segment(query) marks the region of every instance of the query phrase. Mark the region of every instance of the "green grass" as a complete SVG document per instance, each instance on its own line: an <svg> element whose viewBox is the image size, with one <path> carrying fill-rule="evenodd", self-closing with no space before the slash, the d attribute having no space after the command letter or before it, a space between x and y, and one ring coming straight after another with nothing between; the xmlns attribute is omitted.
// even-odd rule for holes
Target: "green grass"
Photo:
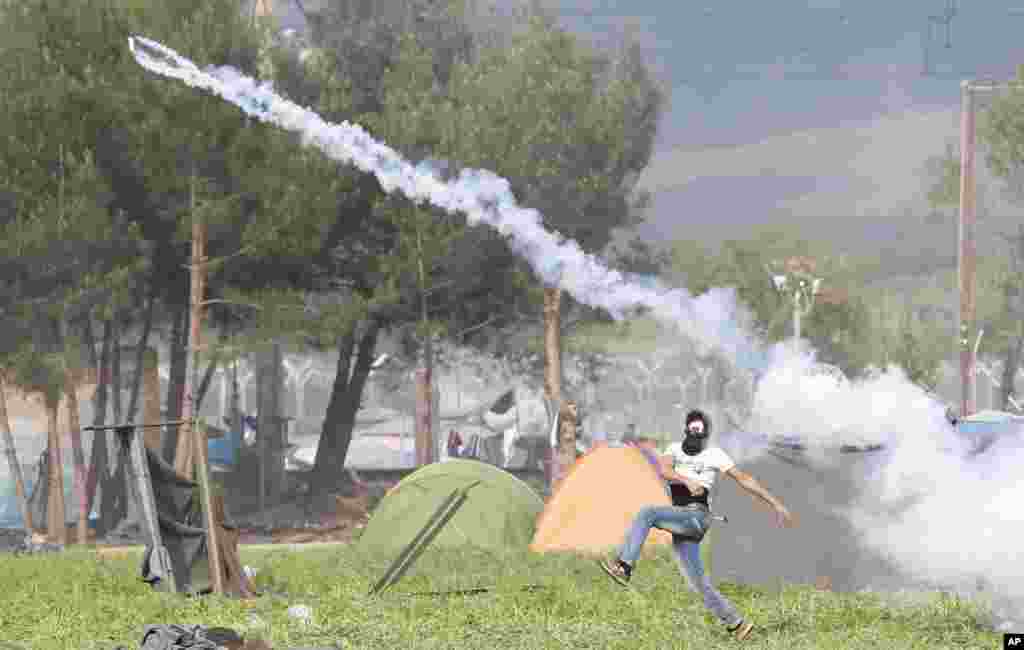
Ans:
<svg viewBox="0 0 1024 650"><path fill-rule="evenodd" d="M386 567L355 556L348 546L292 551L243 549L242 562L258 568L257 585L288 597L261 597L250 608L237 601L212 596L194 599L156 592L138 579L138 557L100 561L87 550L32 557L0 556L0 640L39 650L112 650L117 644L137 648L143 625L158 623L198 624L229 627L270 641L276 649L318 645L346 648L496 648L511 649L584 648L603 649L730 648L738 646L706 612L697 596L690 593L667 554L641 563L632 589L624 589L608 580L592 562L565 556L510 555L502 558L470 553L427 553L408 576L386 593L373 599L365 594ZM972 603L937 593L905 607L888 605L881 595L825 593L803 585L775 591L724 583L719 589L759 625L745 647L793 650L832 648L876 650L974 648L988 650L999 647L1001 636L984 629L985 612ZM454 590L482 586L496 586L493 593L464 596L413 596L413 592ZM313 608L313 622L307 626L288 617L287 606L302 603ZM543 591L523 591L522 585L545 584ZM265 625L250 626L251 616L257 616Z"/></svg>

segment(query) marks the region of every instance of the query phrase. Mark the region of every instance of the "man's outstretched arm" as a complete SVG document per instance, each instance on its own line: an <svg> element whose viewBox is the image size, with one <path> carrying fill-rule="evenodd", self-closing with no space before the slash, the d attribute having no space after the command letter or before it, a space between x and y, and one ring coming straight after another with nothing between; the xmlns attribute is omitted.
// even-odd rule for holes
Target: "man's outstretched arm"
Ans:
<svg viewBox="0 0 1024 650"><path fill-rule="evenodd" d="M785 526L790 526L794 524L793 517L786 507L777 498L772 495L751 475L741 470L736 466L726 472L745 490L752 495L762 500L776 511L780 525Z"/></svg>

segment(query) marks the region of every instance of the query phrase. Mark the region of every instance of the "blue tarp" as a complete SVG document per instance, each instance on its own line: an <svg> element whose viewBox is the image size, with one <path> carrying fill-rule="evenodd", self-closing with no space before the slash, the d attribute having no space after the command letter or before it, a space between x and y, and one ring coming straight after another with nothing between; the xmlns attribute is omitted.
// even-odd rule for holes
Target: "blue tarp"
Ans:
<svg viewBox="0 0 1024 650"><path fill-rule="evenodd" d="M227 431L223 437L208 440L208 462L225 467L233 468L238 465L243 438L243 430L232 428ZM243 427L245 431L256 431L258 419L256 416L244 415L243 420Z"/></svg>
<svg viewBox="0 0 1024 650"><path fill-rule="evenodd" d="M1013 423L974 422L964 421L960 421L957 426L959 433L975 435L991 434L1010 433L1020 428L1020 425Z"/></svg>
<svg viewBox="0 0 1024 650"><path fill-rule="evenodd" d="M242 438L242 433L238 428L234 427L228 429L223 437L210 439L208 442L208 462L227 467L233 467L237 465L238 461Z"/></svg>
<svg viewBox="0 0 1024 650"><path fill-rule="evenodd" d="M974 414L959 421L957 426L960 433L975 434L995 434L1012 433L1024 430L1024 417L1001 411L986 410Z"/></svg>
<svg viewBox="0 0 1024 650"><path fill-rule="evenodd" d="M985 451L1000 438L1020 436L1024 431L1024 417L1000 411L988 411L980 412L961 420L957 424L957 429L960 434L974 442L974 453L981 453Z"/></svg>

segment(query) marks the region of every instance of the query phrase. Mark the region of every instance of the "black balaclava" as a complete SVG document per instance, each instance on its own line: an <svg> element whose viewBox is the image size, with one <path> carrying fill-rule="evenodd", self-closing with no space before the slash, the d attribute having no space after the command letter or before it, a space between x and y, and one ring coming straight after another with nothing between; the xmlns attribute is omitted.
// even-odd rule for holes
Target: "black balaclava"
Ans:
<svg viewBox="0 0 1024 650"><path fill-rule="evenodd" d="M711 432L711 422L709 417L703 412L699 410L692 410L687 415L685 421L685 436L682 445L683 452L688 455L693 456L699 454L706 448L708 439ZM696 421L701 421L704 426L703 432L699 434L689 431L690 424Z"/></svg>

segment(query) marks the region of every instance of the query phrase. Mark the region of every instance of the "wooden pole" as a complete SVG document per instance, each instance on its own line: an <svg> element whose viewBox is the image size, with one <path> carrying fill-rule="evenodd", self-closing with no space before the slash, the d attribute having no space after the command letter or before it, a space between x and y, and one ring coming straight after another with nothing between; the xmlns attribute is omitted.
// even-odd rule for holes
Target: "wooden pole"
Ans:
<svg viewBox="0 0 1024 650"><path fill-rule="evenodd" d="M544 391L547 410L550 420L549 427L553 426L554 419L558 417L561 407L561 387L562 379L560 321L561 289L548 287L544 291L543 315L544 319L544 350L545 358ZM546 475L549 491L553 487L559 472L555 466L559 460L555 457L553 441L548 440L546 446Z"/></svg>
<svg viewBox="0 0 1024 650"><path fill-rule="evenodd" d="M195 443L196 471L207 530L207 546L208 550L213 592L219 594L225 594L224 575L224 569L221 555L220 526L215 509L208 468L208 451L205 435L193 437Z"/></svg>
<svg viewBox="0 0 1024 650"><path fill-rule="evenodd" d="M2 433L5 445L5 451L12 477L15 482L16 497L21 511L26 532L32 533L34 528L25 487L22 469L18 460L16 448L8 416L5 393L6 389L2 375L0 375L0 433Z"/></svg>

